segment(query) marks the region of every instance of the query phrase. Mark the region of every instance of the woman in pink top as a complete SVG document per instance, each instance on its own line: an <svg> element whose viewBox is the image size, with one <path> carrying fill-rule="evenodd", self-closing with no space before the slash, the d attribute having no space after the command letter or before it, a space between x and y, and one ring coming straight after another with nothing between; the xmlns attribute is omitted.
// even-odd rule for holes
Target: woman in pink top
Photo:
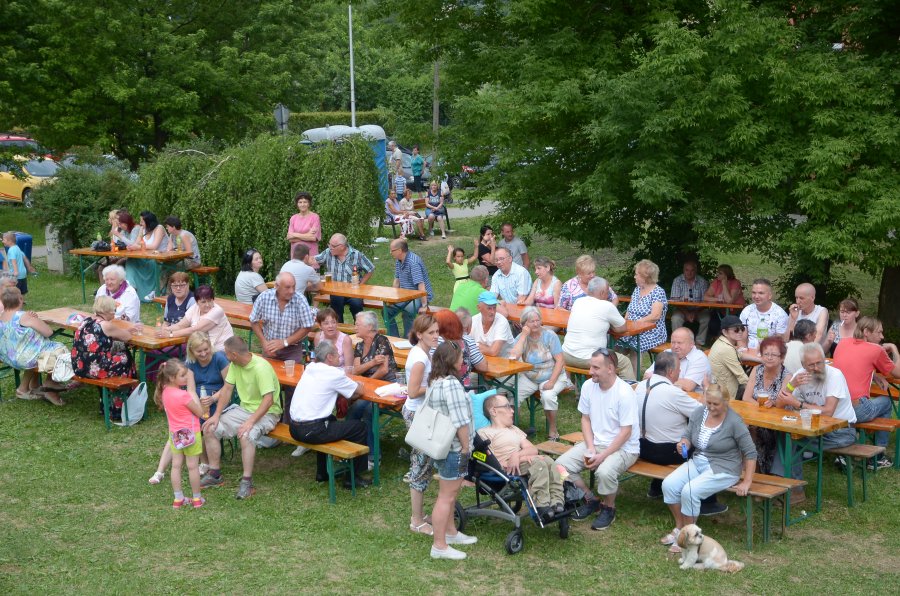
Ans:
<svg viewBox="0 0 900 596"><path fill-rule="evenodd" d="M717 274L715 279L710 285L703 299L709 302L719 302L729 304L736 304L745 305L746 301L744 296L741 282L735 278L734 270L730 265L722 264L717 269Z"/></svg>
<svg viewBox="0 0 900 596"><path fill-rule="evenodd" d="M336 347L339 359L338 366L346 368L352 367L353 361L353 347L349 336L339 330L336 313L332 308L328 307L318 311L316 318L320 331L315 335L314 344L316 346L324 339L331 341Z"/></svg>
<svg viewBox="0 0 900 596"><path fill-rule="evenodd" d="M290 254L293 254L293 249L296 244L301 243L305 244L310 248L310 257L314 257L319 253L318 243L321 239L321 225L319 215L311 211L312 197L309 192L299 192L295 198L298 213L290 218L286 239L291 242Z"/></svg>
<svg viewBox="0 0 900 596"><path fill-rule="evenodd" d="M214 293L211 287L206 284L198 287L194 294L196 303L188 309L183 318L175 324L162 326L155 334L157 338L165 338L186 337L197 331L203 331L208 334L214 352L223 351L225 341L234 335L233 330L222 307L216 304Z"/></svg>

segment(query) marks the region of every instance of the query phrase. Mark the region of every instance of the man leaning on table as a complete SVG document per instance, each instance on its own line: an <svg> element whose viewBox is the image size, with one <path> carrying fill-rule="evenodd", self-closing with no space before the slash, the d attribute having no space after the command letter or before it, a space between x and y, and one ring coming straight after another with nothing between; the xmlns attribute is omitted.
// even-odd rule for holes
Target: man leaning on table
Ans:
<svg viewBox="0 0 900 596"><path fill-rule="evenodd" d="M425 264L419 256L409 250L408 244L405 239L394 239L390 245L390 254L395 260L395 273L393 283L394 288L422 291L426 293L425 297L399 303L384 304L383 315L389 336L400 336L396 320L398 314L402 315L404 331L407 335L411 331L413 322L417 315L427 312L427 306L433 297L432 287Z"/></svg>
<svg viewBox="0 0 900 596"><path fill-rule="evenodd" d="M711 374L711 368L709 360L705 353L696 347L693 333L690 329L683 327L673 331L671 337L671 348L665 352L672 352L678 359L680 373L676 385L685 391L692 391L703 387L704 381L708 381ZM652 364L645 373L644 379L648 379L654 372L655 368Z"/></svg>
<svg viewBox="0 0 900 596"><path fill-rule="evenodd" d="M322 340L316 347L316 360L305 367L296 391L302 398L293 401L290 407L290 433L295 440L305 443L318 444L344 440L359 444L367 444L367 425L361 420L337 420L333 414L338 394L350 400L362 393L362 386L348 377L339 365L339 357L335 345L328 340ZM367 487L372 482L360 476L367 470L368 456L364 455L354 458L355 482L357 487ZM316 482L328 481L325 454L317 451L317 463ZM348 478L344 483L345 488L351 488Z"/></svg>
<svg viewBox="0 0 900 596"><path fill-rule="evenodd" d="M575 301L572 306L562 348L565 361L567 365L585 369L589 368L591 355L597 348L607 348L609 331L622 332L626 330L626 322L615 306L607 300L609 292L608 282L603 277L594 277L588 283L586 295ZM620 355L617 359L617 373L620 378L632 380L636 377L629 358Z"/></svg>
<svg viewBox="0 0 900 596"><path fill-rule="evenodd" d="M698 264L696 260L687 260L683 265L683 273L674 279L668 301L702 302L709 285L705 278L697 274ZM673 329L683 327L686 322L698 322L698 331L696 335L696 343L703 346L706 342L710 319L710 310L705 308L687 307L674 307L671 318L671 325Z"/></svg>
<svg viewBox="0 0 900 596"><path fill-rule="evenodd" d="M857 420L846 380L841 371L826 364L823 348L817 343L807 343L801 349L801 360L803 368L795 373L789 381L785 382L776 400L776 406L795 410L806 409L819 409L822 415L846 420L851 426ZM854 429L849 427L839 429L823 435L823 449L846 447L856 442L856 434ZM780 458L776 457L772 467L772 474L784 476L784 467ZM797 461L793 467L792 478L802 478L802 462Z"/></svg>
<svg viewBox="0 0 900 596"><path fill-rule="evenodd" d="M531 289L531 276L526 268L513 262L510 251L505 248L497 248L495 252L495 261L499 269L492 275L490 291L498 295L504 303L515 304L523 304Z"/></svg>
<svg viewBox="0 0 900 596"><path fill-rule="evenodd" d="M347 238L342 234L334 234L329 240L328 246L324 251L317 254L315 260L320 264L324 264L326 273L330 272L333 281L351 283L353 271L355 266L360 277L360 284L367 284L374 271L375 266L366 255L349 245ZM349 306L351 317L355 320L357 314L364 310L364 299L338 296L331 295L330 300L330 305L337 315L337 323L344 323L344 306Z"/></svg>
<svg viewBox="0 0 900 596"><path fill-rule="evenodd" d="M254 303L250 316L251 329L260 342L264 356L279 360L293 360L300 363L304 362L304 353L301 342L309 333L314 325L316 312L307 302L304 296L295 292L295 279L291 273L283 272L276 277L275 287L267 290L259 295ZM292 388L286 388L284 407L288 410L294 392Z"/></svg>
<svg viewBox="0 0 900 596"><path fill-rule="evenodd" d="M237 437L240 441L243 473L236 496L237 500L249 498L255 491L252 480L257 440L269 433L277 424L282 411L277 398L280 391L280 385L277 375L269 362L250 352L244 339L234 336L225 341L225 355L230 363L223 387L212 396L217 403L216 411L203 426L203 440L209 463L209 470L201 479L201 486L205 488L221 486L225 483L220 471L221 461L221 439ZM240 398L240 403L229 405L235 388Z"/></svg>

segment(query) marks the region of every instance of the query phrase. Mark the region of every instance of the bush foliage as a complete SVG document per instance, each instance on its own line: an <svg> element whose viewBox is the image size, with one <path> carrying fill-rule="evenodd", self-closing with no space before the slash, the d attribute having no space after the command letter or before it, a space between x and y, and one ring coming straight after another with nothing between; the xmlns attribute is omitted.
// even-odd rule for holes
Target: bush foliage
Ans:
<svg viewBox="0 0 900 596"><path fill-rule="evenodd" d="M322 220L322 249L331 233L345 233L352 244L365 247L373 240L372 221L382 213L376 171L369 146L361 140L320 144L313 148L300 144L298 135L275 136L266 134L218 153L181 149L164 152L157 160L141 168L139 185L130 206L136 213L146 209L155 213L161 220L171 214L179 216L185 229L192 231L199 242L203 264L221 267L216 285L229 293L240 266L241 256L250 246L260 251L264 259L263 277L271 280L288 257L289 245L285 239L289 219L296 211L294 198L298 191L309 191L313 197L313 209Z"/></svg>
<svg viewBox="0 0 900 596"><path fill-rule="evenodd" d="M294 112L289 115L289 131L298 135L309 129L338 125L350 126L352 114L348 111L319 111L315 112ZM356 112L357 126L371 124L382 126L388 134L392 134L396 126L396 118L390 109L379 108L373 110Z"/></svg>

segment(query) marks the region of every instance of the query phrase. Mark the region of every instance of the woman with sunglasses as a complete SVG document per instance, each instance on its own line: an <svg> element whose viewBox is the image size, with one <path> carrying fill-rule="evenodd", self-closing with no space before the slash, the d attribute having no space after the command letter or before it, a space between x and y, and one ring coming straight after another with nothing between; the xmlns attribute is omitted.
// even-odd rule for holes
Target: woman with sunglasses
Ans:
<svg viewBox="0 0 900 596"><path fill-rule="evenodd" d="M782 338L778 336L769 336L762 341L758 349L763 363L755 367L751 372L742 399L746 401L758 400L760 396L769 395L762 407L774 408L776 398L785 382L791 378L784 364L787 348ZM758 451L757 470L761 473L767 474L771 472L772 463L777 452L776 440L777 432L770 429L751 427L751 432Z"/></svg>
<svg viewBox="0 0 900 596"><path fill-rule="evenodd" d="M238 302L252 305L258 295L268 289L264 279L259 272L263 265L263 260L261 254L254 248L250 248L244 254L242 258L241 270L236 279L235 284L235 297Z"/></svg>
<svg viewBox="0 0 900 596"><path fill-rule="evenodd" d="M713 377L719 385L724 386L728 391L730 395L743 395L745 387L748 381L748 377L743 368L738 350L738 345L742 337L745 327L738 317L733 315L726 315L722 320L721 334L713 344L709 354L709 360Z"/></svg>

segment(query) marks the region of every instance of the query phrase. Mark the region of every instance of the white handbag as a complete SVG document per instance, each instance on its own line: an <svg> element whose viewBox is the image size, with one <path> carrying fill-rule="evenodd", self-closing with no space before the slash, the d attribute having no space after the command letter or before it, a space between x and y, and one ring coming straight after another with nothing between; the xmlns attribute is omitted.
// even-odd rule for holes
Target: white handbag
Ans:
<svg viewBox="0 0 900 596"><path fill-rule="evenodd" d="M424 453L435 460L442 460L446 458L457 430L448 416L428 405L428 394L416 411L410 428L405 438L406 443L412 447Z"/></svg>

